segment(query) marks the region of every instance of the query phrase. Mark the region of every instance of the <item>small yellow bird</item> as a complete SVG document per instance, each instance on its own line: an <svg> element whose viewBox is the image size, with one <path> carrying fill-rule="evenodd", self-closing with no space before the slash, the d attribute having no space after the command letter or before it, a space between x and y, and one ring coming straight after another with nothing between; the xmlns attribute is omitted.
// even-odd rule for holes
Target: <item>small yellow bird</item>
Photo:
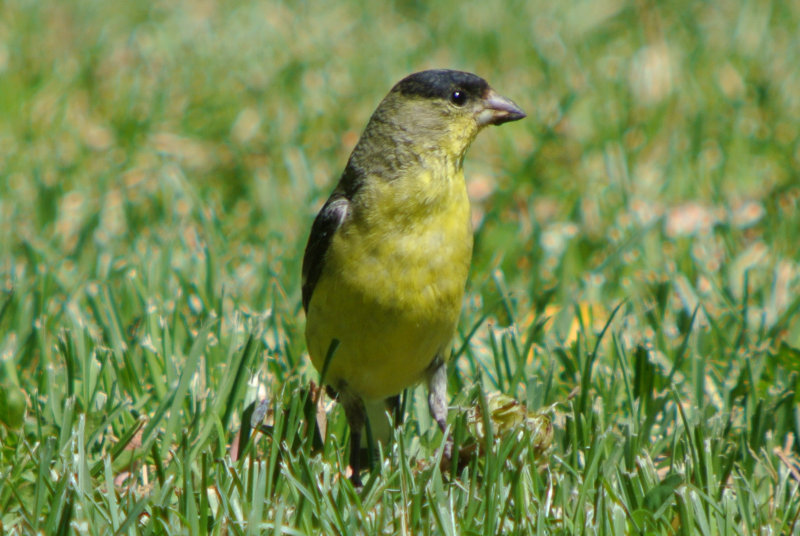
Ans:
<svg viewBox="0 0 800 536"><path fill-rule="evenodd" d="M484 79L471 73L449 70L430 70L410 75L396 84L375 110L348 161L339 183L313 222L304 257L302 272L302 300L307 317L306 338L310 357L317 370L322 371L330 348L335 347L324 374L324 381L337 392L350 428L350 461L353 484L360 485L359 467L361 435L368 413L385 410L386 400L396 404L399 392L423 380L428 381L430 414L444 432L447 418L446 369L450 342L455 332L472 255L473 242L469 203L462 167L466 151L482 127L518 120L526 116L516 104L495 92Z"/></svg>

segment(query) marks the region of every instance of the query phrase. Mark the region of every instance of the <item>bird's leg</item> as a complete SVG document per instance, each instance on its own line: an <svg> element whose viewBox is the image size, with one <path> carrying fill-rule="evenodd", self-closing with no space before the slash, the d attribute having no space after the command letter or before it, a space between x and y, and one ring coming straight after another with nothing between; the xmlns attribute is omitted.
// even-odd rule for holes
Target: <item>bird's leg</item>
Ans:
<svg viewBox="0 0 800 536"><path fill-rule="evenodd" d="M428 400L429 408L431 415L441 429L443 434L446 432L446 423L448 407L447 402L447 377L446 364L442 356L438 354L428 369L428 387L429 391ZM452 442L449 437L445 437L444 457L448 460L451 458L452 450Z"/></svg>
<svg viewBox="0 0 800 536"><path fill-rule="evenodd" d="M395 427L399 427L402 424L403 414L401 402L401 395L397 395L393 396L386 399L386 403L393 418L393 423Z"/></svg>
<svg viewBox="0 0 800 536"><path fill-rule="evenodd" d="M347 393L345 389L340 392L340 400L344 408L351 434L350 441L349 464L352 470L351 481L356 488L360 488L362 485L360 478L360 447L362 432L366 418L366 412L363 400L356 396Z"/></svg>

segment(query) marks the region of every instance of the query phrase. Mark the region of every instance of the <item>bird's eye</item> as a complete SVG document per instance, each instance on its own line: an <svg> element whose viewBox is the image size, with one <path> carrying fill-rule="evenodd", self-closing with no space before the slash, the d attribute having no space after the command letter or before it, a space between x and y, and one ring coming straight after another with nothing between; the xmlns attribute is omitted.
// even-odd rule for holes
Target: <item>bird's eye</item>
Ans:
<svg viewBox="0 0 800 536"><path fill-rule="evenodd" d="M459 90L455 90L451 95L450 99L452 103L458 106L463 106L467 99L466 94Z"/></svg>

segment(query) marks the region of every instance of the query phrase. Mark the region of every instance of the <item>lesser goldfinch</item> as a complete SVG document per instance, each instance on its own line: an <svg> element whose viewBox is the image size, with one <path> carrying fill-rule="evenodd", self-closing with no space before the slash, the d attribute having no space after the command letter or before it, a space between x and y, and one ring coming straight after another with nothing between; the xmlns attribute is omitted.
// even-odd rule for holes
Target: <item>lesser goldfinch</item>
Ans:
<svg viewBox="0 0 800 536"><path fill-rule="evenodd" d="M430 70L411 74L396 84L376 108L349 159L337 186L314 220L304 255L302 271L302 299L307 318L305 335L313 365L321 372L333 340L338 341L323 380L337 392L350 428L350 461L353 482L359 484L360 441L369 406L381 405L407 388L425 379L429 388L428 402L432 417L444 432L447 417L446 364L460 311L471 260L473 241L469 203L462 168L465 152L482 128L521 119L526 115L516 104L495 92L484 79L471 73L449 70Z"/></svg>

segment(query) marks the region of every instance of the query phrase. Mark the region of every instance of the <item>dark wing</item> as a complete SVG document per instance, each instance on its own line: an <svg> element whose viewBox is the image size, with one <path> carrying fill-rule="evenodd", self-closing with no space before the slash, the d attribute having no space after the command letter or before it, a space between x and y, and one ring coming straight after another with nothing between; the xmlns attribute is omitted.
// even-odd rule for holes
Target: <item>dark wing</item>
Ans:
<svg viewBox="0 0 800 536"><path fill-rule="evenodd" d="M335 191L327 201L317 216L313 223L304 255L302 269L302 298L303 308L307 312L314 289L322 273L325 261L326 254L336 231L345 220L349 212L349 201L342 192Z"/></svg>

